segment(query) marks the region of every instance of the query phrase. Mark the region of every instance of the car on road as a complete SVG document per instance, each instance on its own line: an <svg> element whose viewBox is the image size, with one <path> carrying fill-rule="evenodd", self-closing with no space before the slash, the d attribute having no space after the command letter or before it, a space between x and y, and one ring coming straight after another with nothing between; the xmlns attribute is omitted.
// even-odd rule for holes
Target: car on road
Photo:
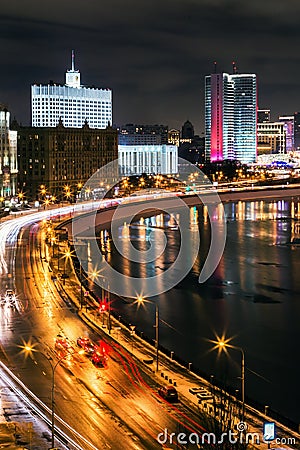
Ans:
<svg viewBox="0 0 300 450"><path fill-rule="evenodd" d="M83 348L88 357L94 356L93 355L95 352L97 348L91 341L90 343L86 344Z"/></svg>
<svg viewBox="0 0 300 450"><path fill-rule="evenodd" d="M91 360L95 367L102 368L106 367L107 363L107 357L103 355L96 351L94 351L93 356L92 354Z"/></svg>
<svg viewBox="0 0 300 450"><path fill-rule="evenodd" d="M77 340L77 345L82 348L84 349L84 347L91 344L91 340L87 337L79 337Z"/></svg>
<svg viewBox="0 0 300 450"><path fill-rule="evenodd" d="M161 397L170 402L173 401L178 401L178 394L176 389L172 386L165 386L158 389L158 393Z"/></svg>

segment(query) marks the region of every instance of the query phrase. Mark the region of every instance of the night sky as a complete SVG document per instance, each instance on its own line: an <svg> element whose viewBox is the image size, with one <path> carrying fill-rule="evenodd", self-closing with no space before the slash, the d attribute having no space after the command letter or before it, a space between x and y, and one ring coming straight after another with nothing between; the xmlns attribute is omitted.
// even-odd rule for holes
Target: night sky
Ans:
<svg viewBox="0 0 300 450"><path fill-rule="evenodd" d="M199 134L204 128L204 76L213 71L213 62L217 61L219 70L232 72L231 62L236 61L239 72L256 73L258 77L259 97L259 107L271 109L272 118L276 119L278 114L289 114L300 109L300 0L253 0L249 1L205 0L81 0L9 0L1 4L0 34L1 38L0 102L7 104L11 114L24 124L30 124L30 87L32 83L64 82L64 72L71 67L71 48L76 50L76 68L80 70L82 84L90 86L113 88L113 118L115 124L129 123L162 123L179 129L187 118L191 120Z"/></svg>

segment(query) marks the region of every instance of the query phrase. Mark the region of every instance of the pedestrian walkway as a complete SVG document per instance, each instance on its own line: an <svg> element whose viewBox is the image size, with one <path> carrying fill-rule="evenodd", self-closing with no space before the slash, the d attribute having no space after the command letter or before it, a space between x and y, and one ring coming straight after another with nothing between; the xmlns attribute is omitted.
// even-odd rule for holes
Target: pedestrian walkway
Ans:
<svg viewBox="0 0 300 450"><path fill-rule="evenodd" d="M156 356L154 347L134 333L134 327L129 328L115 318L108 316L108 312L99 313L99 305L93 297L88 294L88 304L94 304L95 308L86 307L87 303L82 304L82 289L73 269L72 263L68 262L68 277L62 280L57 278L59 258L54 258L49 262L54 274L53 278L57 289L66 302L71 302L76 305L80 317L94 329L102 332L109 338L120 344L143 364L144 368L160 386L171 385L175 387L181 401L194 410L198 410L200 414L205 414L216 419L221 412L221 406L215 406L223 395L223 408L229 400L241 414L241 402L229 394L222 394L218 388L193 372L164 354L159 353L158 370L156 372ZM275 421L269 417L245 404L245 411L244 422L247 428L246 433L256 433L259 438L259 445L253 443L250 447L265 450L269 448L280 449L300 449L300 435L276 422L277 436L282 442L268 444L263 442L263 423ZM200 400L196 393L192 393L193 388L201 388L205 388L211 394L207 400ZM236 427L242 427L239 413L234 420ZM60 243L62 255L67 249L67 242Z"/></svg>
<svg viewBox="0 0 300 450"><path fill-rule="evenodd" d="M8 385L1 379L0 382L1 397L0 412L0 449L13 450L48 450L51 442L51 434L47 425L36 415L32 413L32 411ZM66 447L60 447L61 449Z"/></svg>

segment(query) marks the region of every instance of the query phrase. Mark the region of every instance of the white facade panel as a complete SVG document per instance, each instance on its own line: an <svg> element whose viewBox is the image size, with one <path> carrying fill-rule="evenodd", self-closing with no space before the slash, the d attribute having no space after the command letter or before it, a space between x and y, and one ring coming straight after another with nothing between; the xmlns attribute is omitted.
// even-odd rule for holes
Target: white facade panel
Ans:
<svg viewBox="0 0 300 450"><path fill-rule="evenodd" d="M175 145L140 145L134 146L118 145L119 163L119 171L121 176L140 175L144 173L149 174L177 174L178 170L178 147Z"/></svg>
<svg viewBox="0 0 300 450"><path fill-rule="evenodd" d="M78 88L68 86L36 85L32 85L32 126L37 127L55 127L61 119L64 126L78 128L82 127L86 120L91 128L96 128L105 129L109 123L112 124L112 94L111 90L106 90L82 87Z"/></svg>

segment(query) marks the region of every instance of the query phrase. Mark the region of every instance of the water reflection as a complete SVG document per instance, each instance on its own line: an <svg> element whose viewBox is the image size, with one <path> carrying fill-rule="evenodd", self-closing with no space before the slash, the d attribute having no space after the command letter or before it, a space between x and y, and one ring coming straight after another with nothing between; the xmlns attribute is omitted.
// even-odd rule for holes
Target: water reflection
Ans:
<svg viewBox="0 0 300 450"><path fill-rule="evenodd" d="M227 223L227 242L223 257L213 276L204 285L199 285L198 279L209 245L210 229L206 207L190 210L189 246L193 246L193 235L199 228L201 236L201 249L193 268L187 277L170 291L159 296L161 322L160 343L207 373L224 379L237 389L240 385L238 356L233 355L233 360L217 360L216 355L209 352L210 346L206 339L214 338L214 333L235 336L234 344L240 346L245 350L247 363L246 382L246 394L258 400L263 404L267 404L300 423L300 394L297 388L300 377L300 367L294 362L298 355L300 305L300 202L280 200L271 202L262 201L229 203L224 205ZM133 225L124 224L119 233L120 244L128 251L128 259L120 257L111 244L110 262L119 270L131 276L149 276L167 269L176 258L180 245L180 235L176 227L180 222L180 216L160 215L150 218L146 218ZM130 241L138 249L146 248L149 235L153 244L158 240L162 229L167 237L167 250L152 263L138 264L130 262ZM136 310L116 301L114 306L122 316L149 335L153 334L153 320L144 312ZM217 209L213 220L220 220Z"/></svg>

